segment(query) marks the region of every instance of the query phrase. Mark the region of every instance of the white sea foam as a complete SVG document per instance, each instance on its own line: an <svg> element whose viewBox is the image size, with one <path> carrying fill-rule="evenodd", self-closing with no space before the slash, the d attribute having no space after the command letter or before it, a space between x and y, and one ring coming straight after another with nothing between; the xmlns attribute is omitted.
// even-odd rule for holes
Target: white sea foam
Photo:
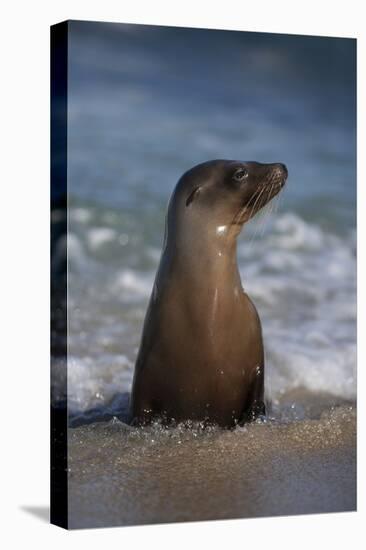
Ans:
<svg viewBox="0 0 366 550"><path fill-rule="evenodd" d="M94 228L89 230L87 236L89 247L93 250L97 250L106 243L113 241L117 238L117 232L111 228L105 227Z"/></svg>
<svg viewBox="0 0 366 550"><path fill-rule="evenodd" d="M70 357L68 363L67 389L68 391L68 406L71 413L83 412L87 410L99 407L108 407L118 394L129 391L132 377L133 366L130 360L124 355L115 355L100 354L99 358L93 357Z"/></svg>
<svg viewBox="0 0 366 550"><path fill-rule="evenodd" d="M287 250L296 250L300 249L307 250L320 250L324 245L325 235L321 229L313 225L308 224L298 216L292 213L287 213L282 216L277 218L273 225L273 233L269 238L269 242L271 242L278 247Z"/></svg>
<svg viewBox="0 0 366 550"><path fill-rule="evenodd" d="M349 398L356 398L356 312L354 234L343 238L325 233L320 227L309 224L294 214L286 214L274 221L270 232L258 245L259 251L253 253L255 260L248 266L250 259L246 257L245 244L240 245L241 269L244 286L257 305L262 321L267 359L267 391L273 397L291 388L303 386L313 391L323 391Z"/></svg>
<svg viewBox="0 0 366 550"><path fill-rule="evenodd" d="M141 273L135 272L129 269L125 269L118 273L115 279L115 288L116 292L121 291L125 291L126 295L129 293L138 297L143 298L147 298L150 294L152 289L153 281L153 275L151 272L146 275Z"/></svg>
<svg viewBox="0 0 366 550"><path fill-rule="evenodd" d="M86 208L76 207L69 209L69 219L74 222L85 224L89 222L92 218L92 216L91 211Z"/></svg>

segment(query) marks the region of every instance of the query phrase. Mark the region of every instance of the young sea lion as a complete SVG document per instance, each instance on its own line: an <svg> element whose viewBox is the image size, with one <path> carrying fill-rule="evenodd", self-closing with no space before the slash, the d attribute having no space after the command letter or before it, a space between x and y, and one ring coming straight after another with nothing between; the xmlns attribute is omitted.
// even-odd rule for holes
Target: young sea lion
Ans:
<svg viewBox="0 0 366 550"><path fill-rule="evenodd" d="M236 240L244 224L251 218L281 190L287 178L287 167L282 164L266 164L225 160L214 160L196 166L183 175L175 188L168 207L164 244L161 259L145 319L141 343L136 363L132 390L131 411L134 423L146 423L157 417L170 421L202 421L230 427L265 413L263 398L264 388L264 355L260 320L254 305L242 288L236 257Z"/></svg>

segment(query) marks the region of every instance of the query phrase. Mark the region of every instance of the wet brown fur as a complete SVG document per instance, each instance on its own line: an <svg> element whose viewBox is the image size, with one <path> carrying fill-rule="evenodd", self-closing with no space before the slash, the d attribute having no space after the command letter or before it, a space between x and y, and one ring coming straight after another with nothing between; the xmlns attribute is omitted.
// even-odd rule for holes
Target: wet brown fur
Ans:
<svg viewBox="0 0 366 550"><path fill-rule="evenodd" d="M163 252L145 319L141 343L135 367L131 401L131 412L134 423L147 423L157 417L167 422L200 421L231 427L265 413L264 398L264 358L261 325L256 308L242 288L236 257L236 241L243 225L279 192L286 180L287 170L285 165L219 160L201 164L188 171L178 182L169 204ZM235 180L242 173L248 173L242 181Z"/></svg>

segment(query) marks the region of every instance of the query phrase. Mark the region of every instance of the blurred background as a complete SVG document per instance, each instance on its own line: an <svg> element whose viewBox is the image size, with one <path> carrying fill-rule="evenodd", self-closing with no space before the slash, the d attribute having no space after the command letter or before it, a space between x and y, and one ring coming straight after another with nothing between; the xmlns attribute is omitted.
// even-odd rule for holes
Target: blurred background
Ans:
<svg viewBox="0 0 366 550"><path fill-rule="evenodd" d="M276 211L267 219L252 220L238 240L238 257L243 286L255 302L262 321L266 354L267 395L275 402L287 391L301 387L317 394L323 392L353 400L356 393L356 46L355 40L328 38L101 23L69 22L68 151L69 227L69 357L68 384L69 412L75 415L99 407L117 411L130 387L145 312L160 256L167 202L180 174L200 162L217 158L286 163L290 174ZM65 366L61 362L55 368L61 381Z"/></svg>

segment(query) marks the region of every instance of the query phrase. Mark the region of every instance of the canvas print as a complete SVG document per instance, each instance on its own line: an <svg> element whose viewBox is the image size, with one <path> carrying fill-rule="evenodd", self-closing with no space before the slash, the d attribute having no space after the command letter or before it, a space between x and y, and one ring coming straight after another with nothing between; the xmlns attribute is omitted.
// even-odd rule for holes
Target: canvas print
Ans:
<svg viewBox="0 0 366 550"><path fill-rule="evenodd" d="M51 27L51 522L65 528L83 528L356 511L356 39L108 23L69 21Z"/></svg>

